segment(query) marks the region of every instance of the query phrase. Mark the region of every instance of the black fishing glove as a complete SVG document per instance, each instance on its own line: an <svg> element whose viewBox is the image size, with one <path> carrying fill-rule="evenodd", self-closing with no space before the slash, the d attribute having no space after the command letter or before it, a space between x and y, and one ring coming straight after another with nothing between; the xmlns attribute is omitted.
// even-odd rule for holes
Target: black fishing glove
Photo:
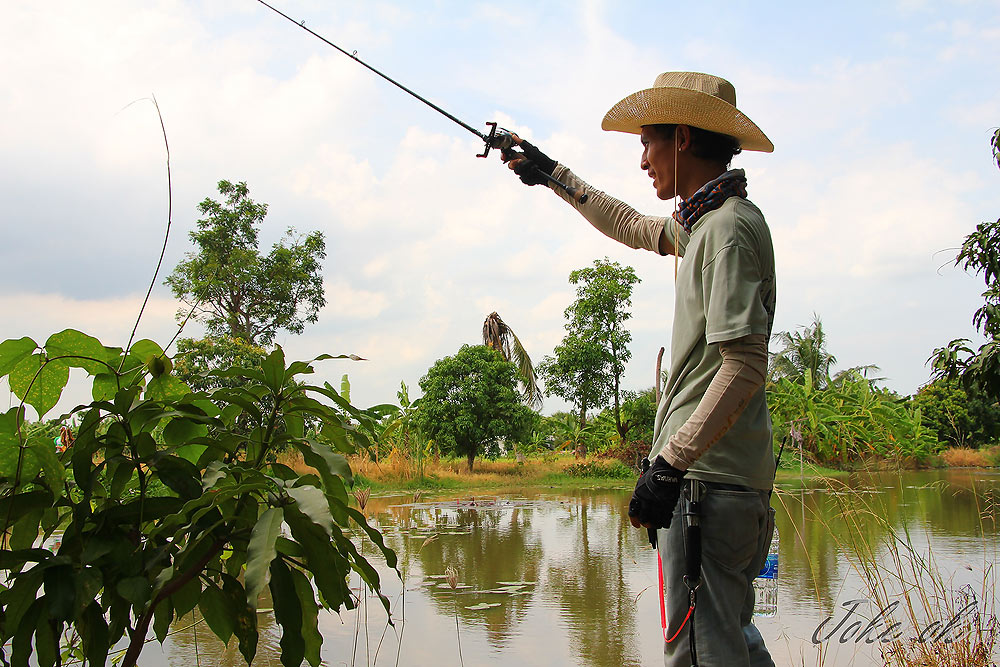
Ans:
<svg viewBox="0 0 1000 667"><path fill-rule="evenodd" d="M518 175L523 183L530 186L544 184L548 182L546 175L551 176L557 163L543 153L537 147L522 139L519 144L523 152L519 153L505 149L502 154L504 161L509 161L513 159L519 160L513 167L513 171Z"/></svg>
<svg viewBox="0 0 1000 667"><path fill-rule="evenodd" d="M639 478L629 504L628 512L632 525L636 527L644 526L653 529L668 528L680 495L683 478L687 472L674 468L662 457L657 454L652 465L645 469Z"/></svg>

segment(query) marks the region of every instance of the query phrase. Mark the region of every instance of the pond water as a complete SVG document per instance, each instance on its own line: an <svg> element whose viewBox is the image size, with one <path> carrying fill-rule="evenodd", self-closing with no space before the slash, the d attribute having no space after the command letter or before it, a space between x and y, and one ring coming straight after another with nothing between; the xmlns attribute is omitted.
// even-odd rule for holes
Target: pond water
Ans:
<svg viewBox="0 0 1000 667"><path fill-rule="evenodd" d="M372 498L366 510L397 552L403 581L383 564L380 572L396 625L387 627L385 610L376 598L366 596L358 612L320 615L325 665L578 665L609 666L662 664L662 642L657 595L656 558L642 531L631 528L624 511L631 489L611 490L536 490L501 497L489 496ZM881 606L900 598L893 571L938 573L948 609L927 608L914 629L899 605L875 621L866 638L874 638L895 622L905 638L944 632L949 618L938 619L972 594L991 605L996 588L992 566L1000 549L996 526L1000 472L953 470L915 473L856 475L833 489L819 482L782 484L773 499L780 539L779 603L776 617L756 619L777 665L880 665L878 644L863 641L858 617L869 624ZM149 644L141 662L183 667L244 664L233 640L227 648L189 617L179 620L165 645ZM870 548L886 570L879 579L886 587L881 604L855 601L872 599L855 563ZM258 616L261 635L256 665L278 665L278 631L270 612ZM458 571L460 584L454 592L443 579L449 565ZM885 548L892 533L901 538L894 550ZM375 560L370 545L363 551Z"/></svg>

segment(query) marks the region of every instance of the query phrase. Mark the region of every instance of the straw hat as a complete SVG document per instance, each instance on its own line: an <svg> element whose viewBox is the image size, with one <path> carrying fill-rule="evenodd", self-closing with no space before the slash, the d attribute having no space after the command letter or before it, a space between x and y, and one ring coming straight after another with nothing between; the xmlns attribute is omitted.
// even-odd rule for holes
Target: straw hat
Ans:
<svg viewBox="0 0 1000 667"><path fill-rule="evenodd" d="M728 81L716 76L694 72L664 72L657 77L652 87L637 92L621 100L608 111L602 122L603 130L640 134L642 125L661 124L683 124L735 137L743 150L773 152L773 144L749 118L737 109L735 87Z"/></svg>

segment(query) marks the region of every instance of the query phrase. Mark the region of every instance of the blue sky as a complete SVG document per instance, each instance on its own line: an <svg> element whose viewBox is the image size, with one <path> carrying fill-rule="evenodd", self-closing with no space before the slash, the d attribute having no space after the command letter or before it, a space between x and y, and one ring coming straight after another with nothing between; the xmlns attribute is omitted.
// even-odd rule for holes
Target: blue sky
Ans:
<svg viewBox="0 0 1000 667"><path fill-rule="evenodd" d="M213 194L218 179L247 180L254 198L271 204L262 238L273 243L288 226L326 233L329 253L324 268L329 304L303 336L280 339L290 356L352 352L371 359L363 364L326 363L322 372L333 380L349 372L358 404L391 401L401 380L414 387L433 361L477 340L483 318L494 309L514 328L537 362L562 337L563 311L573 297L567 273L604 256L633 265L643 280L633 297L633 355L624 384L633 390L651 385L657 348L668 345L673 295L673 262L608 242L550 192L521 186L496 159L476 160L479 140L252 0L127 2L123 1L26 3L9 9L0 30L6 84L0 94L0 196L4 202L0 262L0 337L44 336L71 325L98 336L107 344L124 344L159 252L167 208L163 144L150 103L128 104L155 93L162 109L172 151L174 227L165 265L169 270L188 249L198 201ZM1000 174L992 164L987 141L1000 117L1000 2L797 3L507 2L347 3L285 0L279 8L479 128L491 119L522 133L588 181L649 213L669 213L638 168L639 144L634 136L600 131L600 119L612 104L667 70L697 70L723 75L736 85L739 105L777 146L773 155L745 154L734 163L748 171L750 196L766 214L775 239L779 285L776 330L794 329L820 313L841 366L877 363L891 388L909 394L929 377L924 362L934 347L974 333L969 320L980 299L981 282L950 267L955 248L976 223L1000 216ZM140 332L161 341L171 338L176 304L161 283ZM550 398L545 412L564 407Z"/></svg>

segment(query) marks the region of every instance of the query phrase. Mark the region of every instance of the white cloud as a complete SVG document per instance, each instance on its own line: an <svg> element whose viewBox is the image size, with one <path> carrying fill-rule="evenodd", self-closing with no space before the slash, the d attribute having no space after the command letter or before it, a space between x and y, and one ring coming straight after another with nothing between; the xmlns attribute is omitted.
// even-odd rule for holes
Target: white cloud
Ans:
<svg viewBox="0 0 1000 667"><path fill-rule="evenodd" d="M367 320L377 318L385 309L389 302L387 295L381 292L355 288L344 280L337 280L332 282L324 282L324 288L328 311L338 318Z"/></svg>

